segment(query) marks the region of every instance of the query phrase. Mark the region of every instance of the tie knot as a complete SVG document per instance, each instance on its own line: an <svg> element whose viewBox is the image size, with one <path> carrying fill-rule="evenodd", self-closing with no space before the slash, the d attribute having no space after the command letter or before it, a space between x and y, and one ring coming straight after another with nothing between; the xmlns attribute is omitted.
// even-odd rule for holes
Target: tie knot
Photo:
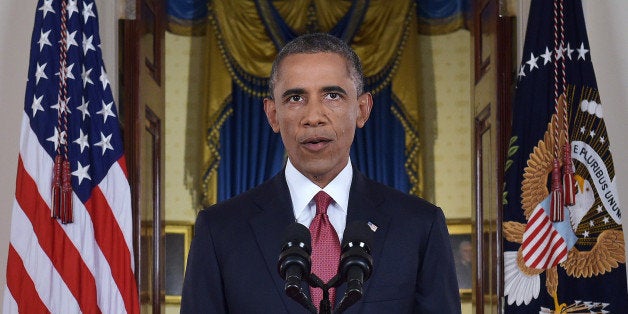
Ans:
<svg viewBox="0 0 628 314"><path fill-rule="evenodd" d="M326 193L327 192L321 191L314 196L314 200L316 205L316 213L319 214L325 214L327 213L327 209L332 200L332 198Z"/></svg>

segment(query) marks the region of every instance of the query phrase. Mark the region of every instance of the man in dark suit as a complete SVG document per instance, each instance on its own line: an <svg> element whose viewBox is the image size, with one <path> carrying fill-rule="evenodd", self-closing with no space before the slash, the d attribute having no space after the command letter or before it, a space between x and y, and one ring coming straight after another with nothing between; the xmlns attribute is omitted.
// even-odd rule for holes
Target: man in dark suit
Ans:
<svg viewBox="0 0 628 314"><path fill-rule="evenodd" d="M271 97L264 100L264 108L273 131L280 133L288 155L286 168L270 180L240 195L202 211L198 216L186 271L181 306L181 313L302 313L307 311L284 293L284 282L276 269L284 229L295 221L311 227L322 219L332 233L335 246L341 241L346 224L353 221L368 221L373 232L372 255L374 264L372 275L364 284L364 294L361 300L349 308L347 313L460 313L460 302L453 257L444 216L441 209L417 197L411 196L368 179L351 165L349 153L356 129L365 125L373 105L371 94L363 92L363 77L360 60L352 49L338 38L324 34L312 34L299 37L284 47L274 62L270 79ZM322 190L332 197L326 212L318 212L313 199ZM342 298L346 283L337 288L334 305ZM315 248L312 254L313 265L318 253Z"/></svg>

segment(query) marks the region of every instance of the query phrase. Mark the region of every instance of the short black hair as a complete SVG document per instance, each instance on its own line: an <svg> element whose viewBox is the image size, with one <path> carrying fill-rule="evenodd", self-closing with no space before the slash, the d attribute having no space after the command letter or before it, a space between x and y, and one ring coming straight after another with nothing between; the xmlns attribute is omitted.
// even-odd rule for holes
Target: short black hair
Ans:
<svg viewBox="0 0 628 314"><path fill-rule="evenodd" d="M270 98L273 98L274 85L277 79L279 65L287 56L297 54L311 54L325 52L337 54L346 59L349 73L352 77L357 91L357 95L362 95L364 87L364 81L361 61L353 49L346 43L340 39L332 35L325 33L313 33L299 36L284 46L278 54L273 62L269 81L269 86Z"/></svg>

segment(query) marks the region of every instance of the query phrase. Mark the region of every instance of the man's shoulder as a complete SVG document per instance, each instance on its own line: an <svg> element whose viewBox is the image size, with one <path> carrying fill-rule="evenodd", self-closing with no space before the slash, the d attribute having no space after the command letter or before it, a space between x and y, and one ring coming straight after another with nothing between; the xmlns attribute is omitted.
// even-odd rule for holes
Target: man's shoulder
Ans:
<svg viewBox="0 0 628 314"><path fill-rule="evenodd" d="M398 208L420 209L422 211L436 212L441 210L439 207L424 199L418 196L404 192L371 179L365 176L364 176L358 180L363 180L361 185L364 195L373 198L375 202L380 202L387 205L392 205Z"/></svg>
<svg viewBox="0 0 628 314"><path fill-rule="evenodd" d="M281 193L281 178L276 176L244 192L225 200L212 205L202 210L199 215L207 216L207 218L222 220L236 219L239 220L261 210L260 205L266 202L269 196Z"/></svg>

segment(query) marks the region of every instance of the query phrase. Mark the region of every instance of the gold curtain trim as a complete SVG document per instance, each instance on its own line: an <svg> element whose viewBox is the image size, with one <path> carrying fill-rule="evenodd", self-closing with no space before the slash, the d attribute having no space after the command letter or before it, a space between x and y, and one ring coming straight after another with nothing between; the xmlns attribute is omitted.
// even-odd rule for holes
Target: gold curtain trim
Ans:
<svg viewBox="0 0 628 314"><path fill-rule="evenodd" d="M208 206L216 202L214 201L209 193L213 175L215 174L220 163L221 158L219 153L220 145L220 130L225 122L233 113L233 108L227 108L227 105L232 102L232 97L230 94L223 102L221 105L222 108L216 116L210 119L208 131L206 137L206 141L209 155L208 162L205 167L202 185L203 197L202 202L203 206Z"/></svg>
<svg viewBox="0 0 628 314"><path fill-rule="evenodd" d="M220 28L216 19L213 15L210 7L209 21L216 37L220 53L232 80L248 93L257 97L267 97L269 94L268 89L262 92L251 89L249 85L242 81L240 75L249 81L261 81L263 78L256 77L247 73L244 69L238 65L237 61L230 55L226 47Z"/></svg>
<svg viewBox="0 0 628 314"><path fill-rule="evenodd" d="M420 196L422 192L422 181L420 175L420 171L421 167L420 162L420 141L418 124L414 121L412 121L411 117L404 113L404 107L400 99L393 94L392 97L397 106L392 106L391 111L395 117L399 120L403 127L406 138L406 161L404 165L410 182L410 189L409 193L415 195Z"/></svg>

